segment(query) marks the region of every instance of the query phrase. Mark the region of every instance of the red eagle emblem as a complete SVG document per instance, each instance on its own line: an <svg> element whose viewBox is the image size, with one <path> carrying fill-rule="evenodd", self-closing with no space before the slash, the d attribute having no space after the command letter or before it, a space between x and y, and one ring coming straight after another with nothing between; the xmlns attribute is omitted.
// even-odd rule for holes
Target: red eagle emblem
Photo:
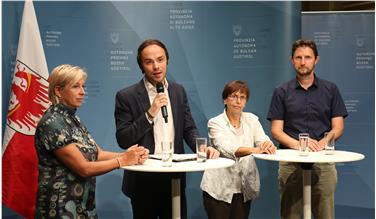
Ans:
<svg viewBox="0 0 376 219"><path fill-rule="evenodd" d="M7 121L8 126L16 131L26 135L34 135L36 126L39 120L42 116L45 110L49 107L50 103L48 96L48 81L18 60L15 67L17 68L12 81Z"/></svg>

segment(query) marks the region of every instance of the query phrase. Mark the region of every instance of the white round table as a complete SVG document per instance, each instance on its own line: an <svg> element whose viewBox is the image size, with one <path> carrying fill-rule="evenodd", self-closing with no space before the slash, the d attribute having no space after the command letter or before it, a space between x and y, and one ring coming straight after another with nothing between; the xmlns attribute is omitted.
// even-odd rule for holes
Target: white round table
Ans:
<svg viewBox="0 0 376 219"><path fill-rule="evenodd" d="M303 156L299 155L299 151L291 149L278 149L275 154L253 154L254 157L260 159L273 161L290 162L300 163L302 167L303 171L303 209L304 219L311 218L311 172L313 163L326 163L349 162L356 161L364 159L366 157L362 154L353 152L336 150L333 155L326 155L325 151L313 152L309 152L308 156Z"/></svg>
<svg viewBox="0 0 376 219"><path fill-rule="evenodd" d="M196 160L192 161L186 161L172 162L172 167L162 167L162 160L152 159L147 159L143 165L124 166L121 168L132 171L149 172L188 172L203 171L209 169L222 168L229 167L235 164L235 161L230 159L221 157L216 159L207 159L207 161L199 164ZM172 201L172 218L177 219L181 219L180 212L180 178L174 178L171 185ZM187 157L195 157L197 154L186 154Z"/></svg>

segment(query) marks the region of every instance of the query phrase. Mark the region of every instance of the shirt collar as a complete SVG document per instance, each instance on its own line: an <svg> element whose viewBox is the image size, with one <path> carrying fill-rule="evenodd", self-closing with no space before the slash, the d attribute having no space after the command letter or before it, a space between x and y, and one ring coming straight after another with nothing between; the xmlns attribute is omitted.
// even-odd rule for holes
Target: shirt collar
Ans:
<svg viewBox="0 0 376 219"><path fill-rule="evenodd" d="M223 112L225 120L230 127L232 127L232 126L228 118L226 113L226 109L225 108ZM242 111L240 118L240 123L242 123L243 113Z"/></svg>
<svg viewBox="0 0 376 219"><path fill-rule="evenodd" d="M313 84L309 87L318 87L319 85L319 80L320 80L314 73L314 79ZM298 80L297 81L297 77L295 77L295 88L302 88Z"/></svg>
<svg viewBox="0 0 376 219"><path fill-rule="evenodd" d="M156 87L151 83L150 83L145 77L143 78L144 84L148 92L156 92ZM165 82L163 82L165 90L169 89L168 88L168 82L165 78L164 81Z"/></svg>
<svg viewBox="0 0 376 219"><path fill-rule="evenodd" d="M77 108L71 108L62 103L59 103L55 105L57 109L62 111L65 112L66 112L70 115L75 115L75 114L77 110Z"/></svg>

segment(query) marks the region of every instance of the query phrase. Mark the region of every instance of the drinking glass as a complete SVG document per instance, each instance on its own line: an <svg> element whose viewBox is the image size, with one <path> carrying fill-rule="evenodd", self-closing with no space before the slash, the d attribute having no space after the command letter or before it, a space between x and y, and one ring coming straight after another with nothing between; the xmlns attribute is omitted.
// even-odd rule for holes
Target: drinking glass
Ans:
<svg viewBox="0 0 376 219"><path fill-rule="evenodd" d="M172 142L170 141L163 141L161 142L162 150L162 166L165 167L171 167L172 165L172 161L173 151Z"/></svg>
<svg viewBox="0 0 376 219"><path fill-rule="evenodd" d="M309 138L309 134L307 133L300 133L299 136L299 152L300 156L308 156L309 154L309 144L308 146Z"/></svg>
<svg viewBox="0 0 376 219"><path fill-rule="evenodd" d="M324 133L325 145L325 154L329 155L333 155L335 150L335 133L331 132L326 132Z"/></svg>
<svg viewBox="0 0 376 219"><path fill-rule="evenodd" d="M196 150L197 158L197 162L206 162L207 156L206 158L207 146L207 138L196 138Z"/></svg>

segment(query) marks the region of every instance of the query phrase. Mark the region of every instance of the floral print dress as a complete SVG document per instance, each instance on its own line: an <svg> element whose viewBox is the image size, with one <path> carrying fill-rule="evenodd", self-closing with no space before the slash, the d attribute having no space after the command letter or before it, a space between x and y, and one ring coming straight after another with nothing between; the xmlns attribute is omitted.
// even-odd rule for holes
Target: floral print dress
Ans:
<svg viewBox="0 0 376 219"><path fill-rule="evenodd" d="M98 151L95 142L86 128L75 114L76 110L68 107L62 104L56 104L48 108L38 124L35 136L35 145L39 161L38 166L39 170L37 200L37 204L35 212L35 218L64 218L68 219L73 218L97 218L95 203L95 186L96 182L95 177L82 178L67 167L55 156L54 151L73 143L88 161L97 161Z"/></svg>

